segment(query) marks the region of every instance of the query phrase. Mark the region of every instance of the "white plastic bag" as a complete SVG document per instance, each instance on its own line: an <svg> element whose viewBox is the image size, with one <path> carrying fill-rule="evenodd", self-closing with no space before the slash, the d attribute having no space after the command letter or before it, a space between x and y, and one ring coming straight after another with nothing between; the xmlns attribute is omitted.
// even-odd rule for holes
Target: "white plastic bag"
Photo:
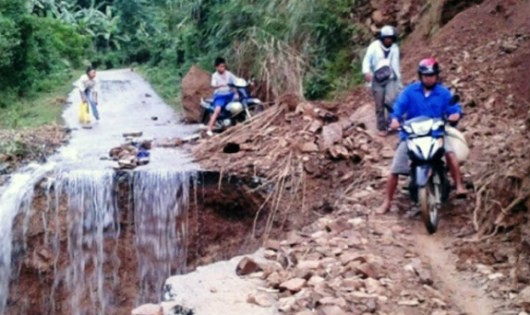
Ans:
<svg viewBox="0 0 530 315"><path fill-rule="evenodd" d="M446 136L446 140L449 146L453 149L459 163L462 163L466 161L468 157L470 152L469 147L466 140L464 136L460 131L455 128L450 126L445 126Z"/></svg>

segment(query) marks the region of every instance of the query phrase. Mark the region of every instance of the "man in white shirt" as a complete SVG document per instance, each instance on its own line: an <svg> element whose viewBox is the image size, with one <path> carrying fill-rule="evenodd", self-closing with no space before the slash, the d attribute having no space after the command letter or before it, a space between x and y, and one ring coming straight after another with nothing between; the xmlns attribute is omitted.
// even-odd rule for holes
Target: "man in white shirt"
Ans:
<svg viewBox="0 0 530 315"><path fill-rule="evenodd" d="M207 129L207 133L210 137L213 134L212 129L214 125L217 118L221 112L224 107L234 98L234 94L229 86L231 84L236 80L236 76L226 69L226 62L224 58L217 58L215 61L216 72L212 76L211 85L215 90L214 94L213 103L215 109L210 119Z"/></svg>
<svg viewBox="0 0 530 315"><path fill-rule="evenodd" d="M84 75L78 80L77 87L80 93L81 98L83 102L86 102L90 105L92 114L96 120L100 120L98 109L97 110L99 92L98 87L98 83L96 79L96 71L93 67L88 67Z"/></svg>
<svg viewBox="0 0 530 315"><path fill-rule="evenodd" d="M388 124L385 113L385 105L391 107L398 94L401 84L400 57L399 47L396 43L397 39L397 33L394 27L390 26L384 26L381 30L379 38L371 43L364 58L362 70L366 82L371 83L372 90L375 101L377 124L380 136L385 136L387 132Z"/></svg>

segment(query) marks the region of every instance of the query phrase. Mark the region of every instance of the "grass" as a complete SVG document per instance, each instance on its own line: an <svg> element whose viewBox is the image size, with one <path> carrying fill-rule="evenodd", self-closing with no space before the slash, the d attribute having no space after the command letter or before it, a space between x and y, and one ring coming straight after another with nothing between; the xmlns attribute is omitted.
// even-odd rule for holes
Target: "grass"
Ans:
<svg viewBox="0 0 530 315"><path fill-rule="evenodd" d="M61 117L68 95L73 89L72 83L81 76L83 70L72 70L67 81L66 79L63 84L57 86L49 91L36 93L30 97L18 98L8 108L0 108L0 129L22 129L42 126L55 123L61 123Z"/></svg>
<svg viewBox="0 0 530 315"><path fill-rule="evenodd" d="M178 112L182 110L180 88L181 79L178 75L175 70L169 67L157 67L139 66L138 71L151 85L155 91L164 101Z"/></svg>

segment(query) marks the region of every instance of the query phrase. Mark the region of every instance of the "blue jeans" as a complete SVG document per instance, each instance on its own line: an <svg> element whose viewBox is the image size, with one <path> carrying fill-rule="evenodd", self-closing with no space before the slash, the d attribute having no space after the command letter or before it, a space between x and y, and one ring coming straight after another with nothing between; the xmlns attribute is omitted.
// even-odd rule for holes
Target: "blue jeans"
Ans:
<svg viewBox="0 0 530 315"><path fill-rule="evenodd" d="M85 98L88 103L91 107L91 111L95 119L98 120L100 119L99 114L97 107L97 105L94 99L93 94L91 90L85 90L84 92Z"/></svg>

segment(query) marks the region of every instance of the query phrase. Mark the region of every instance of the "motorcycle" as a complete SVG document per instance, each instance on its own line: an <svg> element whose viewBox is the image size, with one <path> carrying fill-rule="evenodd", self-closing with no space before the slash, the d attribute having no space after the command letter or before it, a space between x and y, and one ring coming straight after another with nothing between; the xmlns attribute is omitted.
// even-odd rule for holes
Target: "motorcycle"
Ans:
<svg viewBox="0 0 530 315"><path fill-rule="evenodd" d="M407 121L403 124L402 129L407 134L407 138L406 142L411 163L411 176L409 186L409 191L411 199L420 206L422 220L428 232L432 234L436 232L439 219L439 212L446 203L449 197L450 187L447 175L448 171L444 161L445 128L446 124L444 120L427 117L417 117Z"/></svg>
<svg viewBox="0 0 530 315"><path fill-rule="evenodd" d="M245 121L249 119L256 114L263 110L263 103L257 98L252 97L249 89L250 83L243 79L239 78L227 86L235 90L235 94L234 99L225 106L223 108L215 123L217 129L223 129ZM208 124L209 120L215 109L213 102L213 98L208 98L204 99L201 99L201 106L203 107L203 111L201 121L204 124Z"/></svg>

